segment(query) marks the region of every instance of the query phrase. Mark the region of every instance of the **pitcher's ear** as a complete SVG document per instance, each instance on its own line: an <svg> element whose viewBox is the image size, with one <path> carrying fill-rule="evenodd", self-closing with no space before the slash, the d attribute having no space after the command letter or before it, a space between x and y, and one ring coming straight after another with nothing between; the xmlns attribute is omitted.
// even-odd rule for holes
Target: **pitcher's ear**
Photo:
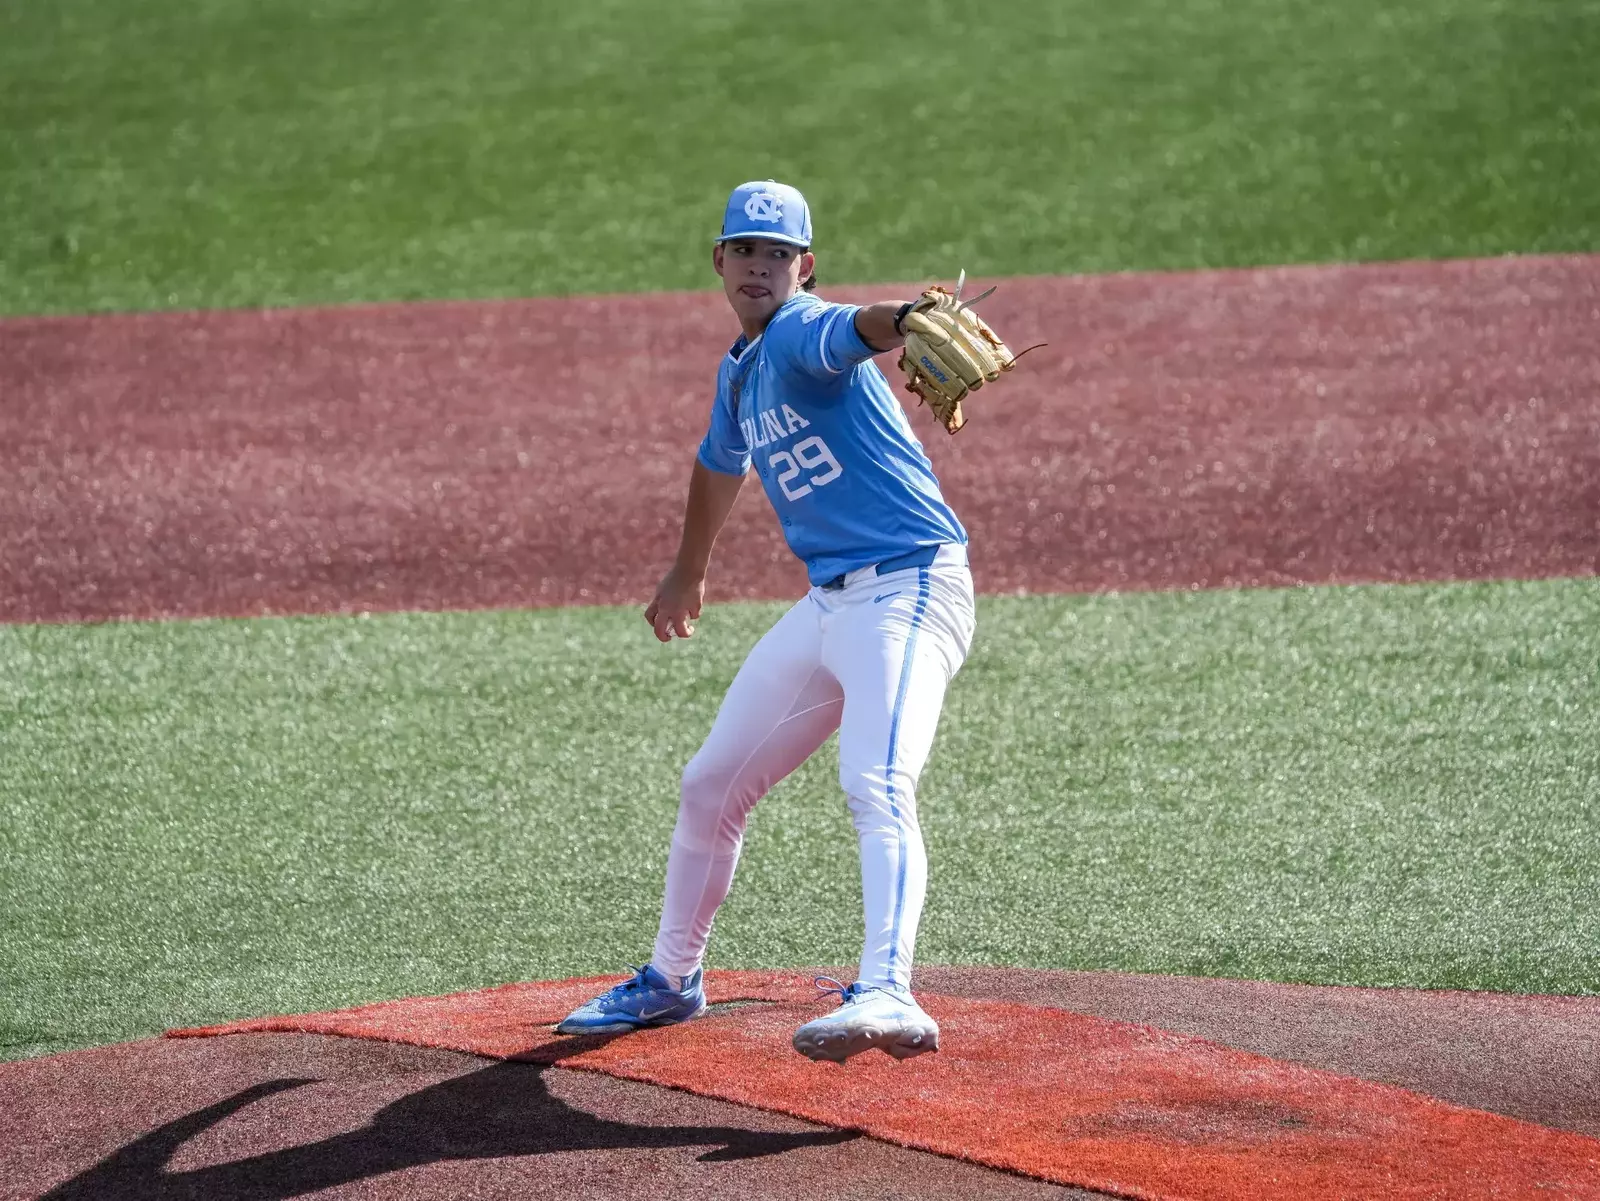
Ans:
<svg viewBox="0 0 1600 1201"><path fill-rule="evenodd" d="M713 244L712 253L712 260L715 271L719 276L723 275L724 265L724 244L719 242Z"/></svg>

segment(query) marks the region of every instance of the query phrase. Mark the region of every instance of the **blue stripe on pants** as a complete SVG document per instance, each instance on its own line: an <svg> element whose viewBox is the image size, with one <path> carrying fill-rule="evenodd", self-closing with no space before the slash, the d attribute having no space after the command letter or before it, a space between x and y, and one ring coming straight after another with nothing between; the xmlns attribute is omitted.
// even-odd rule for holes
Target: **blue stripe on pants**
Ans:
<svg viewBox="0 0 1600 1201"><path fill-rule="evenodd" d="M886 769L887 799L897 830L899 863L896 874L895 895L890 934L891 941L887 969L891 983L896 982L896 966L904 901L906 876L905 831L896 797L896 763L899 727L919 630L926 611L930 590L930 575L927 566L918 569L918 596L908 633L896 696L891 716Z"/></svg>

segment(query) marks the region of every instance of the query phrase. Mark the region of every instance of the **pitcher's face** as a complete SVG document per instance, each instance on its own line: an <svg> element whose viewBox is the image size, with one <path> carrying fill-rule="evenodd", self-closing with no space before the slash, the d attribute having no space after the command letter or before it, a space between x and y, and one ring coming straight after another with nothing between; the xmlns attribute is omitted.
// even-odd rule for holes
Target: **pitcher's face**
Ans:
<svg viewBox="0 0 1600 1201"><path fill-rule="evenodd" d="M814 268L814 256L808 251L784 242L757 238L737 238L714 246L713 260L716 271L722 278L727 299L746 330L762 328L780 306L799 290Z"/></svg>

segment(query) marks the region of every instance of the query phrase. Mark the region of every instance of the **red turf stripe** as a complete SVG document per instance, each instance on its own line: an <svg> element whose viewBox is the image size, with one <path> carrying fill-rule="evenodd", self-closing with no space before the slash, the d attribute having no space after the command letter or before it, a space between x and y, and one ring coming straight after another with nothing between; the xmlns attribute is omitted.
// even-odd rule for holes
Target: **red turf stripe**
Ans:
<svg viewBox="0 0 1600 1201"><path fill-rule="evenodd" d="M177 1037L252 1031L296 1031L376 1038L593 1070L774 1110L833 1126L855 1128L885 1140L1055 1181L1135 1198L1245 1201L1332 1196L1495 1198L1600 1197L1600 1141L1147 1027L1002 1002L935 996L922 998L943 1028L944 1051L902 1065L872 1053L842 1068L805 1061L788 1048L793 1027L819 1010L806 978L777 973L723 973L708 977L711 999L758 998L774 1004L736 1008L689 1024L607 1040L558 1038L549 1025L596 990L597 980L543 982L443 997L397 1001L329 1014L262 1019L172 1033Z"/></svg>

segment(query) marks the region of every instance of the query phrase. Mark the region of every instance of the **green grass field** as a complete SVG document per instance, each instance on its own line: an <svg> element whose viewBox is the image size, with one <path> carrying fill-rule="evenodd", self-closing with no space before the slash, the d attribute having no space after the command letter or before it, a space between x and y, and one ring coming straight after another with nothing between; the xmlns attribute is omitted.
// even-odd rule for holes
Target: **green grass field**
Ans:
<svg viewBox="0 0 1600 1201"><path fill-rule="evenodd" d="M727 0L600 0L582 5L476 0L442 6L410 0L197 0L61 0L0 11L0 313L30 313L708 287L707 247L729 187L744 179L778 175L805 189L816 212L823 278L860 281L1024 274L1600 249L1600 4L1593 0L1353 0L1332 6L1297 0L1020 0L985 11L937 0L910 8L826 0L786 9Z"/></svg>
<svg viewBox="0 0 1600 1201"><path fill-rule="evenodd" d="M752 604L713 609L695 641L659 648L630 609L0 628L0 705L8 751L0 765L0 851L7 867L0 1045L10 1057L148 1034L169 1025L620 968L649 954L676 797L676 772L707 729L728 677L779 608ZM1288 980L1569 992L1598 990L1600 721L1592 664L1600 660L1600 580L1528 583L984 600L976 651L953 691L920 799L934 875L919 951L924 960L1265 977ZM714 966L780 966L853 961L861 934L855 850L830 746L758 807L740 874L713 941Z"/></svg>
<svg viewBox="0 0 1600 1201"><path fill-rule="evenodd" d="M1600 249L1600 4L1592 0L1359 0L1335 6L1267 0L1029 0L984 11L934 0L913 9L824 1L790 9L725 2L557 4L66 0L0 9L0 315L703 287L722 198L741 179L780 175L812 198L824 282L1210 266ZM619 967L649 950L678 768L699 741L735 664L775 609L727 606L692 645L657 649L632 610L0 628L0 1056L15 1057L150 1033L169 1025ZM981 643L952 697L923 793L934 878L920 951L924 960L1203 973L1311 981L1586 992L1598 991L1600 585L1588 582L985 600ZM724 967L850 961L857 936L854 845L826 754L763 805L714 949Z"/></svg>

